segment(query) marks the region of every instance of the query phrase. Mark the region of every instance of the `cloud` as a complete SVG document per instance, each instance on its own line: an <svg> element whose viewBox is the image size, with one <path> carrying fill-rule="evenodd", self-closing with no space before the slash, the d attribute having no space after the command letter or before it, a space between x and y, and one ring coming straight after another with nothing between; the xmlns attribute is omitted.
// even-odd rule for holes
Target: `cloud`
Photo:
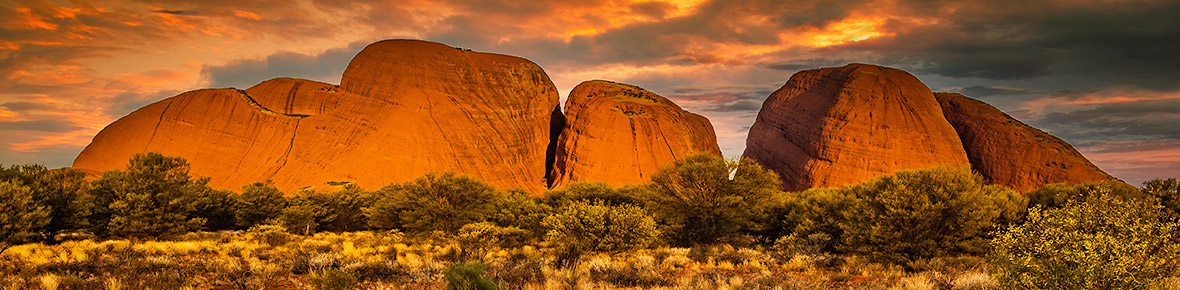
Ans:
<svg viewBox="0 0 1180 290"><path fill-rule="evenodd" d="M30 131L53 132L67 132L79 130L85 128L68 121L60 120L35 120L31 121L0 121L0 131Z"/></svg>
<svg viewBox="0 0 1180 290"><path fill-rule="evenodd" d="M171 10L165 9L155 8L150 11L156 13L173 15L192 16L200 15L201 13L197 11L187 10Z"/></svg>
<svg viewBox="0 0 1180 290"><path fill-rule="evenodd" d="M950 90L950 92L954 92L969 96L978 97L1013 95L1036 93L1036 90L1020 88L1001 87L989 86L980 86L971 86Z"/></svg>
<svg viewBox="0 0 1180 290"><path fill-rule="evenodd" d="M12 102L4 103L0 106L10 111L16 112L37 111L44 111L53 109L55 107L49 104L39 102L23 101L18 101L16 102Z"/></svg>
<svg viewBox="0 0 1180 290"><path fill-rule="evenodd" d="M315 55L302 54L286 51L280 51L262 58L233 60L223 65L209 66L202 67L201 74L211 87L228 87L247 88L268 79L279 77L289 77L304 78L332 83L339 83L342 74L351 59L368 43L364 42L355 42L344 47L331 49Z"/></svg>

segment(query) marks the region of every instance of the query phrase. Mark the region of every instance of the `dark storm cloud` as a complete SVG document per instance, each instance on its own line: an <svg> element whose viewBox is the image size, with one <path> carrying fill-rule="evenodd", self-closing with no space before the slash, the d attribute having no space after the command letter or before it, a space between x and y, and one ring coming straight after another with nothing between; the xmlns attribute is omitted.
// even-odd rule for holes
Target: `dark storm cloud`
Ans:
<svg viewBox="0 0 1180 290"><path fill-rule="evenodd" d="M1067 2L988 1L979 3L955 3L964 5L942 18L945 24L910 27L896 21L885 26L898 34L830 48L835 51L866 51L878 54L882 62L919 73L958 77L970 77L999 80L1023 80L1052 75L1085 81L1092 85L1119 84L1132 84L1155 89L1180 88L1180 71L1173 66L1180 61L1180 23L1180 2L1173 1L1125 3L1091 3L1071 5Z"/></svg>
<svg viewBox="0 0 1180 290"><path fill-rule="evenodd" d="M812 58L810 59L804 59L796 60L786 63L768 63L760 64L762 67L775 70L788 71L799 71L827 67L836 67L845 65L854 62L854 61L843 59Z"/></svg>
<svg viewBox="0 0 1180 290"><path fill-rule="evenodd" d="M338 83L340 77L351 59L368 43L364 42L356 42L345 47L328 50L320 54L310 55L281 51L260 59L244 59L233 61L227 64L218 66L203 66L201 76L210 81L210 87L230 87L245 88L269 79L277 77L291 77L304 78L334 83Z"/></svg>
<svg viewBox="0 0 1180 290"><path fill-rule="evenodd" d="M11 121L0 121L0 131L30 131L53 132L67 132L79 130L84 128L68 121L44 119L46 120Z"/></svg>
<svg viewBox="0 0 1180 290"><path fill-rule="evenodd" d="M187 10L178 10L160 9L152 9L151 12L155 13L175 15L192 16L200 15L201 13L197 11Z"/></svg>
<svg viewBox="0 0 1180 290"><path fill-rule="evenodd" d="M1030 122L1034 126L1047 129L1068 140L1077 140L1081 143L1098 142L1108 140L1154 138L1165 138L1176 139L1180 138L1180 103L1180 99L1162 99L1097 105L1090 108L1072 111L1048 113Z"/></svg>
<svg viewBox="0 0 1180 290"><path fill-rule="evenodd" d="M975 97L999 96L1008 95L1014 95L1035 93L1039 91L1029 89L1017 88L986 86L968 86L960 89L952 90L951 92L959 93L965 95Z"/></svg>
<svg viewBox="0 0 1180 290"><path fill-rule="evenodd" d="M49 104L38 102L19 101L17 102L11 102L5 103L0 106L10 111L16 112L35 111L45 111L54 109L55 107Z"/></svg>
<svg viewBox="0 0 1180 290"><path fill-rule="evenodd" d="M645 15L657 19L663 19L677 8L671 4L663 2L642 2L633 4L630 7L631 11L635 13Z"/></svg>

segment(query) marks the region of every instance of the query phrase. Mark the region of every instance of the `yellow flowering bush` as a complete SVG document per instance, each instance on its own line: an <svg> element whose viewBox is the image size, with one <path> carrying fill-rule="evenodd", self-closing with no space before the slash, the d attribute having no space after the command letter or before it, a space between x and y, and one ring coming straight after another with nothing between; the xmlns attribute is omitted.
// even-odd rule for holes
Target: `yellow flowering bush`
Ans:
<svg viewBox="0 0 1180 290"><path fill-rule="evenodd" d="M1156 285L1175 272L1180 255L1180 224L1164 219L1159 205L1135 200L1123 200L1109 194L1096 194L1090 199L1069 201L1062 209L1044 209L1038 206L1030 210L1026 224L1012 226L992 241L994 249L990 258L992 263L997 266L996 278L1007 288L1040 289L1142 289Z"/></svg>

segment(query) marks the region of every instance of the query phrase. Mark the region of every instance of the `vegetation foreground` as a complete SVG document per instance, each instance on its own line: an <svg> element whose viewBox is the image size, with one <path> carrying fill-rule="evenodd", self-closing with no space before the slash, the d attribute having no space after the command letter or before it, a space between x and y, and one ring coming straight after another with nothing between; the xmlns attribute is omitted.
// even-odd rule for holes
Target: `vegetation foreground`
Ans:
<svg viewBox="0 0 1180 290"><path fill-rule="evenodd" d="M900 172L843 188L821 188L798 192L781 192L777 175L748 160L728 160L712 155L693 155L661 169L648 184L616 188L600 183L578 183L534 197L517 190L501 191L469 177L440 172L370 191L346 184L329 191L303 190L288 196L266 183L251 184L238 193L206 187L207 179L191 178L185 160L152 153L134 156L125 170L105 172L98 180L85 181L81 172L28 165L0 168L0 289L590 289L594 288L745 289L1178 289L1180 257L1180 187L1175 179L1149 181L1139 188L1116 184L1049 185L1025 195L987 182L967 168L936 168Z"/></svg>

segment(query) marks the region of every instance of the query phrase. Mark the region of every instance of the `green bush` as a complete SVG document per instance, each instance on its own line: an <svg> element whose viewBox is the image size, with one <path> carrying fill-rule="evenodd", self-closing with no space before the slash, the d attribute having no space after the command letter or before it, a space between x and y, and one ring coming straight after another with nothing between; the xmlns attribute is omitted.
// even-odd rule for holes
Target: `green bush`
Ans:
<svg viewBox="0 0 1180 290"><path fill-rule="evenodd" d="M191 215L205 220L202 230L214 231L238 229L235 219L235 213L239 207L233 192L225 190L218 190L209 189L194 192L193 201L194 209Z"/></svg>
<svg viewBox="0 0 1180 290"><path fill-rule="evenodd" d="M702 153L680 159L661 169L651 178L653 183L649 196L649 207L668 223L674 241L683 244L734 242L744 233L758 231L756 220L763 215L765 200L780 193L781 183L776 173L764 169L754 161L747 159L733 161L714 154Z"/></svg>
<svg viewBox="0 0 1180 290"><path fill-rule="evenodd" d="M34 203L32 191L26 186L0 181L0 254L10 246L34 240L40 233L36 231L43 227L49 222L50 210L43 206Z"/></svg>
<svg viewBox="0 0 1180 290"><path fill-rule="evenodd" d="M623 190L615 188L603 182L584 182L572 182L562 189L549 191L541 198L541 202L555 208L559 208L572 202L581 201L586 201L601 200L607 205L619 205L623 204L644 205L643 197L633 194L634 190Z"/></svg>
<svg viewBox="0 0 1180 290"><path fill-rule="evenodd" d="M503 227L509 227L518 228L524 231L527 235L522 238L529 239L544 237L546 230L541 224L542 220L553 212L553 207L543 203L539 203L534 199L530 197L528 193L518 190L508 190L503 197L498 200L495 206L495 211L487 220Z"/></svg>
<svg viewBox="0 0 1180 290"><path fill-rule="evenodd" d="M494 215L497 211L495 207L502 197L493 187L479 180L463 175L448 173L431 173L404 184L387 186L374 194L374 203L364 210L372 225L382 229L401 228L418 233L426 233L437 230L452 233L467 224L485 221Z"/></svg>
<svg viewBox="0 0 1180 290"><path fill-rule="evenodd" d="M1166 277L1174 274L1180 259L1180 225L1174 221L1164 220L1161 206L1137 200L1124 200L1108 192L1099 191L1084 200L1070 200L1061 208L1046 208L1039 206L1030 210L1028 219L1024 224L1011 226L992 241L994 248L989 260L996 268L995 275L1006 288L1045 289L1142 289L1160 285Z"/></svg>
<svg viewBox="0 0 1180 290"><path fill-rule="evenodd" d="M840 248L849 252L861 254L886 261L903 262L955 254L982 254L987 252L989 233L1019 219L1026 203L1020 194L1002 186L986 185L982 177L966 168L934 168L923 170L898 172L894 175L881 177L857 186L846 188L848 195L854 199L844 211L839 226L842 232Z"/></svg>
<svg viewBox="0 0 1180 290"><path fill-rule="evenodd" d="M602 200L591 202L577 201L558 209L556 213L544 219L543 224L549 230L546 236L546 240L557 243L566 249L574 252L587 251L617 252L646 247L655 241L659 234L655 221L646 211L637 206L625 204L616 206L605 205Z"/></svg>
<svg viewBox="0 0 1180 290"><path fill-rule="evenodd" d="M87 218L91 211L84 191L86 184L85 175L82 171L70 168L50 170L43 165L29 164L8 167L0 166L0 182L7 182L26 186L30 189L33 202L49 211L49 215L45 224L34 230L44 234L44 238L51 238L57 234L73 230L81 229L88 225Z"/></svg>
<svg viewBox="0 0 1180 290"><path fill-rule="evenodd" d="M1124 199L1136 199L1145 200L1151 197L1142 191L1134 187L1125 184L1100 181L1073 185L1060 183L1056 184L1047 184L1027 194L1029 202L1029 207L1040 206L1047 208L1059 208L1063 206L1068 202L1072 200L1083 200L1087 198L1093 197L1095 192L1101 192Z"/></svg>
<svg viewBox="0 0 1180 290"><path fill-rule="evenodd" d="M1180 183L1176 178L1162 179L1156 179L1148 180L1143 183L1142 191L1147 195L1155 199L1163 208L1169 214L1174 218L1180 219Z"/></svg>
<svg viewBox="0 0 1180 290"><path fill-rule="evenodd" d="M91 183L89 191L93 198L94 206L91 224L96 234L140 238L152 238L175 235L200 228L206 220L194 214L198 197L206 195L210 189L206 185L208 178L192 179L189 175L189 164L182 158L165 156L158 153L135 154L130 160L125 171L109 171L104 173L101 178Z"/></svg>
<svg viewBox="0 0 1180 290"><path fill-rule="evenodd" d="M837 189L817 189L791 194L773 211L778 217L782 235L800 238L819 233L831 235L834 247L825 249L864 255L877 260L903 264L921 259L960 254L982 254L987 252L987 243L993 230L1021 220L1027 202L1019 193L1004 187L986 184L982 177L966 168L933 168L924 170L900 171L893 175L880 177L860 184ZM784 244L798 241L783 240Z"/></svg>
<svg viewBox="0 0 1180 290"><path fill-rule="evenodd" d="M234 213L234 217L236 224L239 228L248 228L263 224L266 220L275 218L280 216L287 205L287 201L282 192L275 187L272 182L257 182L244 186L241 193L234 196L236 200L237 207Z"/></svg>
<svg viewBox="0 0 1180 290"><path fill-rule="evenodd" d="M457 232L457 238L464 250L476 250L476 254L480 255L487 250L498 248L507 248L519 246L523 244L527 235L526 231L515 227L502 227L490 222L481 222L465 225Z"/></svg>
<svg viewBox="0 0 1180 290"><path fill-rule="evenodd" d="M445 289L450 290L496 290L505 288L503 283L492 278L483 276L485 265L478 262L466 263L468 264L460 263L455 264L443 270L447 285Z"/></svg>

